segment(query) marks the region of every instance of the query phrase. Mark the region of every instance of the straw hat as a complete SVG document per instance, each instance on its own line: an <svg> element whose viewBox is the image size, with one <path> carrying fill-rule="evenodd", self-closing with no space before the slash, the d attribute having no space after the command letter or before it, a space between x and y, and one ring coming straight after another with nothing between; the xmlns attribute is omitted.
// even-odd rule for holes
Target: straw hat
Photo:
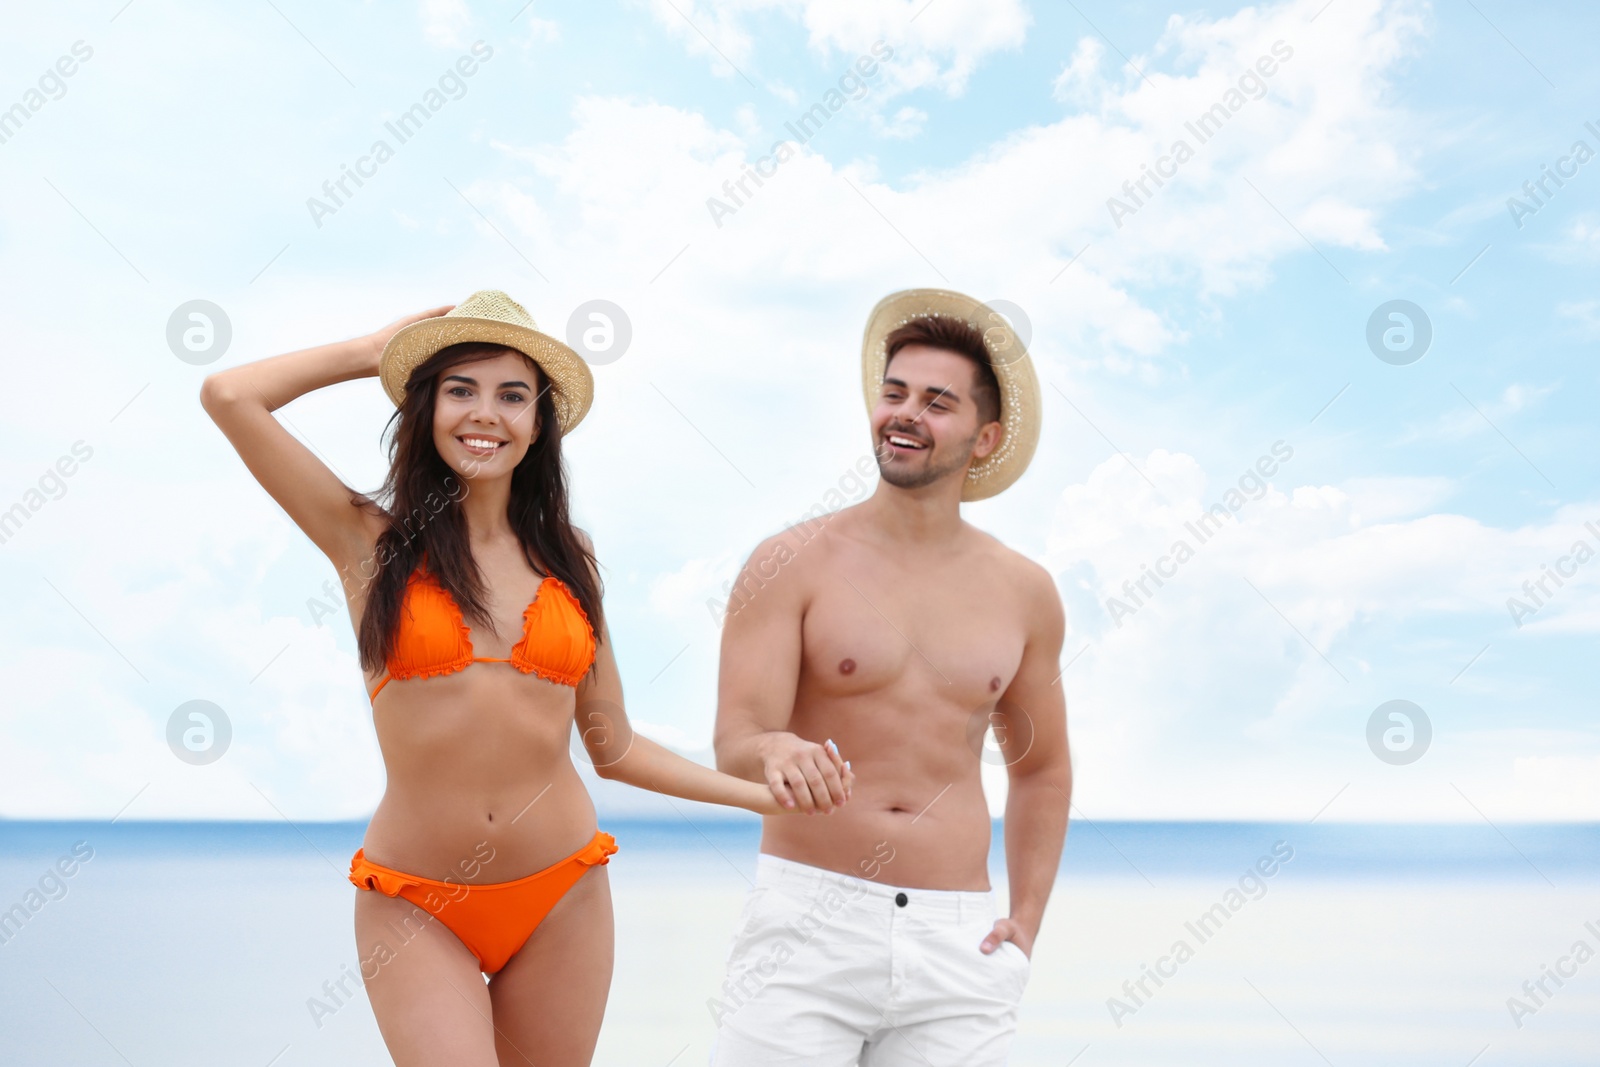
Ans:
<svg viewBox="0 0 1600 1067"><path fill-rule="evenodd" d="M975 501L995 496L1021 477L1034 454L1039 440L1041 399L1038 381L1023 343L1004 317L976 299L952 291L935 289L913 289L893 293L879 302L869 316L863 341L862 378L864 396L869 412L878 400L887 367L886 338L893 330L915 318L937 315L966 321L982 334L999 387L1003 439L989 456L969 467L961 496L962 501Z"/></svg>
<svg viewBox="0 0 1600 1067"><path fill-rule="evenodd" d="M524 353L538 365L550 383L557 420L562 434L570 433L586 415L593 398L593 379L587 363L571 347L540 331L527 311L502 291L482 289L443 315L420 320L395 332L381 352L379 376L386 393L398 407L403 401L407 381L417 366L446 346L466 342L486 342L505 345Z"/></svg>

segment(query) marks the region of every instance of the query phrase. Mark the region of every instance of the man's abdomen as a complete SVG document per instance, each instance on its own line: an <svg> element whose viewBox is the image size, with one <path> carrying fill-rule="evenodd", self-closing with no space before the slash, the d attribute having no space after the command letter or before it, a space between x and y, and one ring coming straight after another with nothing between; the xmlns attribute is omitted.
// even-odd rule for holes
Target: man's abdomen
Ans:
<svg viewBox="0 0 1600 1067"><path fill-rule="evenodd" d="M988 865L991 831L987 807L976 772L958 781L937 782L916 789L869 784L874 761L852 760L858 783L849 803L829 814L767 816L763 822L762 853L887 885L940 890L989 890Z"/></svg>

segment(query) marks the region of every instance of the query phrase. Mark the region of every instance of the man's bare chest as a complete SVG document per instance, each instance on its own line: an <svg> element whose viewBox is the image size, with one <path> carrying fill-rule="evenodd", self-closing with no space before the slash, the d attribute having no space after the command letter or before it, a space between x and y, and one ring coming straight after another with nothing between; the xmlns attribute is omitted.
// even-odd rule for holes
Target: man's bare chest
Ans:
<svg viewBox="0 0 1600 1067"><path fill-rule="evenodd" d="M898 689L901 695L926 692L942 701L973 709L992 703L1008 688L1021 662L1027 630L1016 596L989 575L951 568L949 573L918 574L901 571L837 568L815 580L802 622L802 674L820 692L841 697Z"/></svg>

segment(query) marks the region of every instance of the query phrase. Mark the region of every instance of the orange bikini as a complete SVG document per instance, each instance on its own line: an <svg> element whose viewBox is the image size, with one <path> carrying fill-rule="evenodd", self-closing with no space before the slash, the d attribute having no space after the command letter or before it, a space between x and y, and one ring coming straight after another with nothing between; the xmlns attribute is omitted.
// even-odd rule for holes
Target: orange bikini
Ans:
<svg viewBox="0 0 1600 1067"><path fill-rule="evenodd" d="M606 865L617 848L613 835L598 830L589 844L571 856L539 872L506 883L472 885L421 878L369 862L361 849L353 856L349 880L359 888L379 891L390 897L399 896L427 910L449 928L478 961L480 970L490 974L498 972L517 952L563 895L593 866Z"/></svg>
<svg viewBox="0 0 1600 1067"><path fill-rule="evenodd" d="M595 636L580 603L560 580L550 575L541 582L534 599L524 611L524 634L508 658L474 657L469 628L450 594L420 567L409 578L394 648L386 663L387 673L368 696L373 700L390 680L451 674L477 662L508 662L522 673L534 673L555 683L575 687L594 662Z"/></svg>
<svg viewBox="0 0 1600 1067"><path fill-rule="evenodd" d="M576 687L595 660L595 636L586 614L566 585L552 575L545 578L524 613L524 633L507 658L474 657L469 629L452 597L423 567L409 577L394 648L386 663L387 673L369 695L373 700L389 681L455 673L476 662L503 662L561 685ZM541 871L509 882L471 885L423 878L369 862L360 848L352 859L349 880L359 888L409 900L441 920L477 959L481 970L496 974L522 946L563 895L593 866L605 865L618 848L612 835L599 830L581 850Z"/></svg>

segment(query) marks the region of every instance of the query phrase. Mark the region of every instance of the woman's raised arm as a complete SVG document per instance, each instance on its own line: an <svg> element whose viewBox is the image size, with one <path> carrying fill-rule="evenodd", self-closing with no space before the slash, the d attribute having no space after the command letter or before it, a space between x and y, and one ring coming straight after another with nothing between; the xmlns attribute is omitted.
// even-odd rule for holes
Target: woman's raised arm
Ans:
<svg viewBox="0 0 1600 1067"><path fill-rule="evenodd" d="M216 372L205 379L200 392L201 404L234 447L254 477L319 549L340 567L361 556L381 529L381 520L352 505L352 491L310 450L286 430L271 413L302 395L335 383L377 375L379 356L387 340L404 325L446 313L448 305L397 320L373 334L280 355Z"/></svg>

